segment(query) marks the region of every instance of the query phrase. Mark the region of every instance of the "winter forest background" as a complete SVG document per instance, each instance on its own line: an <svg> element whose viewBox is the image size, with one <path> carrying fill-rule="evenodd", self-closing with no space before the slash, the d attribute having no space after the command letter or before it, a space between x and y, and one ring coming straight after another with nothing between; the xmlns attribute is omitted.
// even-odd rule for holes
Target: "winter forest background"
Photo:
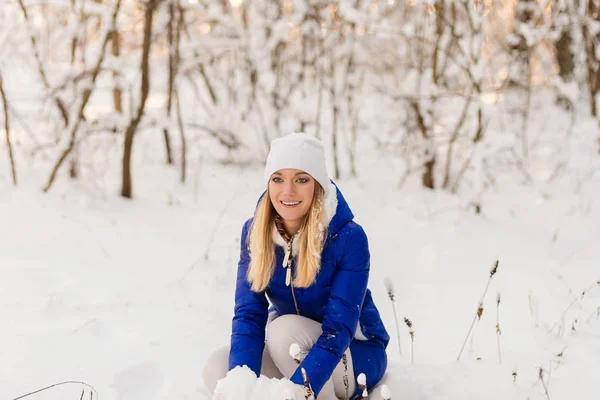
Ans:
<svg viewBox="0 0 600 400"><path fill-rule="evenodd" d="M599 398L591 379L600 372L600 171L600 0L0 0L0 318L8 327L0 336L0 397L9 399L56 382L79 379L93 385L105 399L210 398L201 384L201 369L210 351L228 342L240 229L262 191L261 168L272 138L302 130L323 139L330 159L330 171L369 235L373 269L370 286L391 335L388 384L399 399L538 399ZM75 398L89 387L62 385L35 395L48 398ZM399 327L382 280L394 280ZM495 259L500 265L489 292L481 296ZM414 322L414 337L402 321L406 317Z"/></svg>

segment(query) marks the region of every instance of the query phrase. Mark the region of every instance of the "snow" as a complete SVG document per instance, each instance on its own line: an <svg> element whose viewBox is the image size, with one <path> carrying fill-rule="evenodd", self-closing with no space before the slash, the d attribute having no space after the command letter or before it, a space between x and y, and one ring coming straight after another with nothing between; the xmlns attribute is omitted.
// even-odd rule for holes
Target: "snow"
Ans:
<svg viewBox="0 0 600 400"><path fill-rule="evenodd" d="M228 343L240 232L261 191L261 169L224 166L206 160L198 174L199 188L174 185L176 172L147 164L153 160L137 159L146 169L136 174L136 200L121 200L114 189L99 197L96 186L60 185L46 196L41 193L34 174L24 178L22 188L11 189L5 169L0 192L0 294L0 317L5 323L0 335L1 377L0 397L10 399L61 380L81 380L93 385L103 399L210 398L201 380L203 364L212 350ZM537 191L525 185L481 195L483 216L460 206L460 197L417 189L399 191L386 179L371 179L384 161L380 156L358 181L342 180L338 184L370 239L372 260L371 289L392 339L388 347L389 365L384 381L395 397L405 399L542 399L546 395L538 373L541 367L552 398L578 396L596 398L600 390L593 382L599 371L600 343L600 307L599 268L600 213L596 201L600 187L598 173L592 177L579 195L557 192L539 202ZM405 316L412 321L415 335L412 350L408 328L400 325L403 354L398 354L394 316L383 280L393 281L396 307L401 322ZM477 320L460 361L456 359L488 279L490 267L497 257L499 266L484 300L482 320ZM37 396L48 399L77 397L84 387L75 384L49 390ZM240 369L227 387L242 390L250 379ZM503 297L499 310L501 363L499 363L496 329L496 293ZM253 384L261 397L272 386L263 377ZM141 149L153 137L139 136Z"/></svg>
<svg viewBox="0 0 600 400"><path fill-rule="evenodd" d="M300 354L300 348L298 344L297 343L293 343L290 347L289 352L289 354L293 359L298 360L299 360Z"/></svg>
<svg viewBox="0 0 600 400"><path fill-rule="evenodd" d="M528 130L529 158L518 154L523 98L493 91L484 103L486 133L456 195L421 189L417 172L399 189L403 161L392 145L402 139L399 103L364 97L357 155L358 178L349 180L342 161L343 179L336 181L369 238L371 258L370 288L390 335L388 371L380 385L372 390L371 399L439 400L600 398L600 388L595 382L600 372L600 202L600 164L597 122L585 114L587 107L578 84L558 82L556 88L574 102L574 117L553 105L554 95L540 91L533 96ZM0 46L8 96L18 111L12 134L15 141L19 186L12 188L4 133L0 130L0 321L0 399L10 399L65 380L87 382L59 385L37 394L35 399L74 399L85 393L104 400L212 399L202 381L203 365L213 350L229 343L241 227L251 214L263 189L261 163L248 147L230 153L202 134L190 138L188 184L180 185L178 167L164 167L161 126L167 126L160 91L152 92L149 115L160 124L138 132L133 157L134 200L119 198L121 135L88 135L80 144L81 179L70 181L63 170L48 195L41 192L61 148L49 147L30 157L33 148L66 139L60 120L49 120L47 106L39 101L43 92L25 28L13 31L22 50L8 48L9 31L1 32ZM291 399L300 393L289 381L258 378L246 368L236 368L218 386L219 399ZM264 144L237 118L245 103L222 102L203 113L191 100L185 119L229 130L257 148ZM276 25L269 42L259 20L248 38L262 91L270 92L277 83L270 66L269 48L288 35L289 26ZM109 113L111 80L100 79L85 116L102 118L100 125L124 127L127 117ZM389 91L431 94L442 90L408 70ZM439 106L440 119L425 115L427 126L455 125L460 103L453 98ZM185 51L241 46L231 38L186 43ZM121 80L125 88L136 82L126 66L131 60L108 56L103 66L124 71ZM291 102L305 121L316 112L317 98L310 93L304 102ZM227 17L220 2L211 2L205 14L226 24ZM538 40L538 31L523 25L518 31L532 41ZM309 12L306 2L296 1L296 22ZM416 34L414 23L406 23L400 28L408 38ZM470 66L475 77L484 79L483 62ZM2 19L12 25L22 17L13 10ZM159 86L166 75L157 65L153 85ZM55 65L46 64L53 88L57 83ZM343 1L341 12L352 15L358 11ZM97 59L99 41L91 45L90 60ZM499 259L498 273L489 281L489 270ZM393 295L398 327L388 292ZM482 301L482 318L474 318ZM29 61L18 61L21 50ZM401 321L411 320L412 331ZM240 98L251 97L240 88ZM313 29L308 21L301 29ZM179 150L174 136L174 155Z"/></svg>
<svg viewBox="0 0 600 400"><path fill-rule="evenodd" d="M361 385L365 385L366 383L366 377L364 373L360 373L357 379L358 384Z"/></svg>
<svg viewBox="0 0 600 400"><path fill-rule="evenodd" d="M387 386L388 385L384 385L382 386L381 395L383 400L390 400L392 395L391 392Z"/></svg>
<svg viewBox="0 0 600 400"><path fill-rule="evenodd" d="M286 379L280 379L268 378L264 376L257 377L251 369L245 367L237 367L230 371L225 378L218 382L213 398L213 400L257 400L268 399L291 400L305 400L304 389L301 385L297 385Z"/></svg>

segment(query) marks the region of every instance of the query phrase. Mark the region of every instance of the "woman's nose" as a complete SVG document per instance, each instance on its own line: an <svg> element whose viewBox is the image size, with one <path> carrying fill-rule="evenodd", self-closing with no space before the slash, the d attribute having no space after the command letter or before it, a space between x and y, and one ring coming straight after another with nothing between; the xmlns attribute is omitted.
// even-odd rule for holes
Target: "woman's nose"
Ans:
<svg viewBox="0 0 600 400"><path fill-rule="evenodd" d="M295 194L295 188L292 182L286 182L284 185L284 194Z"/></svg>

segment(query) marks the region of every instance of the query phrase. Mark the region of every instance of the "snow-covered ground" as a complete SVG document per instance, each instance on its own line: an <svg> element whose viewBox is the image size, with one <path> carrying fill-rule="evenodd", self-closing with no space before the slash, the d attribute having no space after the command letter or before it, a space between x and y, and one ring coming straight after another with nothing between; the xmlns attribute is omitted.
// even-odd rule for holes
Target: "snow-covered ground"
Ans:
<svg viewBox="0 0 600 400"><path fill-rule="evenodd" d="M158 136L139 135L134 170L134 201L118 197L118 153L112 161L84 160L84 168L113 165L95 181L68 182L63 177L47 195L40 190L48 172L20 159L20 188L11 188L6 163L0 170L0 396L9 400L43 387L67 380L83 381L95 387L102 400L211 399L201 383L203 364L212 350L229 342L240 231L262 190L260 165L222 165L209 156L190 165L189 183L178 185L178 169L161 166L162 151L148 151L150 143L160 143ZM600 388L593 379L600 375L600 182L600 173L590 161L596 149L576 149L587 135L579 125L572 138L559 146L575 146L569 154L582 154L565 160L568 173L552 184L540 185L535 170L529 170L536 183L520 183L517 170L497 170L496 186L469 194L468 189L456 196L423 190L410 183L399 191L394 159L362 151L358 179L337 182L369 237L372 258L370 287L392 338L388 348L389 368L385 380L396 400L543 399L600 398ZM87 387L70 383L36 394L36 399L77 399ZM482 318L475 323L459 362L456 362L496 259L500 264L484 299ZM536 120L532 158L560 154L543 140L544 126ZM395 287L402 351L400 356L393 311L382 281L389 276ZM401 320L412 320L415 336L412 347L407 327ZM481 214L475 214L471 201L481 204ZM552 157L547 163L551 167L560 161ZM496 335L497 317L502 335Z"/></svg>

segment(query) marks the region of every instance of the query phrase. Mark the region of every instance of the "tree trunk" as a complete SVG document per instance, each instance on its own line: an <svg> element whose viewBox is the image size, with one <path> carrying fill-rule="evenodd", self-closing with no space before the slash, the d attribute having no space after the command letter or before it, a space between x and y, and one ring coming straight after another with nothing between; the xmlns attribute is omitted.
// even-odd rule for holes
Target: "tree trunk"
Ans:
<svg viewBox="0 0 600 400"><path fill-rule="evenodd" d="M439 84L440 72L440 61L439 57L442 35L443 37L445 22L445 0L437 0L435 4L436 14L436 35L435 46L432 58L433 58L433 82L437 85Z"/></svg>
<svg viewBox="0 0 600 400"><path fill-rule="evenodd" d="M115 81L113 91L113 102L115 111L119 113L123 113L122 98L122 89L120 88L119 77L119 72L114 70L113 74L113 78ZM111 54L115 57L119 57L120 53L121 43L120 34L117 29L112 33L111 42Z"/></svg>
<svg viewBox="0 0 600 400"><path fill-rule="evenodd" d="M146 101L150 90L149 67L149 59L151 47L152 35L153 14L161 0L150 0L145 4L143 48L141 64L141 94L139 106L135 116L131 121L125 132L122 178L122 186L121 195L126 198L132 198L131 162L131 156L132 152L134 135L144 113Z"/></svg>
<svg viewBox="0 0 600 400"><path fill-rule="evenodd" d="M561 22L563 19L570 22L564 26L560 26L561 32L560 36L555 43L555 48L556 60L559 70L559 75L563 83L568 84L574 81L575 63L574 50L570 47L573 45L571 24L573 20L569 6L565 4L565 8L561 8L558 12L558 16L557 21ZM559 92L557 95L557 103L566 108L572 108L571 100Z"/></svg>
<svg viewBox="0 0 600 400"><path fill-rule="evenodd" d="M334 168L334 179L338 180L340 176L339 163L338 150L337 146L338 122L339 112L336 87L335 70L335 57L330 60L331 64L329 69L330 75L330 91L332 110L332 127L331 131L332 137L332 148Z"/></svg>
<svg viewBox="0 0 600 400"><path fill-rule="evenodd" d="M575 65L574 60L574 55L571 49L572 40L570 32L566 28L556 43L556 54L557 62L559 69L559 75L564 82L569 82L573 81Z"/></svg>
<svg viewBox="0 0 600 400"><path fill-rule="evenodd" d="M337 138L338 134L338 121L339 111L338 107L335 103L335 97L332 101L334 102L333 108L332 135L332 147L334 166L334 179L339 179L340 175L339 161L338 152Z"/></svg>
<svg viewBox="0 0 600 400"><path fill-rule="evenodd" d="M8 100L4 89L3 80L1 72L0 73L0 96L2 100L3 105L4 117L4 124L6 139L9 155L9 159L11 168L13 183L16 186L18 182L17 179L16 170L13 151L10 133L10 124L8 106Z"/></svg>
<svg viewBox="0 0 600 400"><path fill-rule="evenodd" d="M596 101L596 96L598 92L600 83L599 75L600 71L599 65L600 61L596 55L597 47L596 43L600 36L599 34L595 34L588 28L588 24L583 24L583 34L585 43L586 55L586 65L588 85L589 97L591 112L594 117L598 117L598 113ZM597 22L600 22L600 5L593 0L588 1L587 17Z"/></svg>
<svg viewBox="0 0 600 400"><path fill-rule="evenodd" d="M428 187L426 188L434 189L434 172L436 161L435 155L433 155L431 159L425 163L425 170L422 176L422 182L423 186Z"/></svg>
<svg viewBox="0 0 600 400"><path fill-rule="evenodd" d="M181 183L185 183L186 179L187 161L187 144L184 127L182 115L181 110L180 98L179 93L177 89L175 89L177 119L180 132L181 148Z"/></svg>
<svg viewBox="0 0 600 400"><path fill-rule="evenodd" d="M167 32L169 49L168 81L167 102L166 109L168 118L170 119L172 106L172 102L177 64L176 55L174 30L176 14L176 8L174 2L175 0L171 0L169 3L169 20L167 28ZM170 140L169 130L164 127L163 132L165 143L165 145L167 164L172 165L173 161Z"/></svg>
<svg viewBox="0 0 600 400"><path fill-rule="evenodd" d="M515 14L514 33L517 38L516 42L510 46L513 57L511 71L509 77L509 85L521 87L527 86L530 64L530 49L525 37L518 30L519 26L524 25L528 25L531 21L537 4L536 0L518 0L516 4Z"/></svg>

